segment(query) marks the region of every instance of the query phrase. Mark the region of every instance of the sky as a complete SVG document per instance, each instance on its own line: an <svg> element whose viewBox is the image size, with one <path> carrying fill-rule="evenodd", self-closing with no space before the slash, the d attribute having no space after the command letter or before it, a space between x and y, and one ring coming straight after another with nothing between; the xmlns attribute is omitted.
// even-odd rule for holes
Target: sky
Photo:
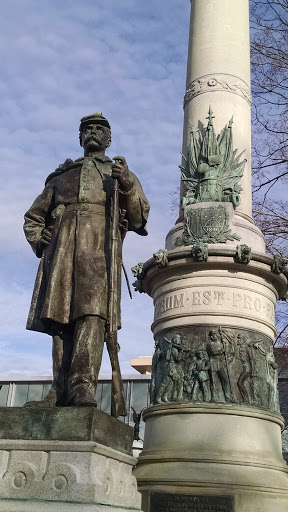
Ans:
<svg viewBox="0 0 288 512"><path fill-rule="evenodd" d="M79 145L78 132L80 117L100 111L108 118L112 128L112 143L107 156L124 155L131 171L138 175L151 206L148 228L149 236L144 238L128 232L124 248L124 263L129 275L130 283L134 280L130 268L139 262L148 260L156 250L165 247L165 236L175 223L175 216L171 212L171 192L178 187L180 179L179 165L181 158L183 111L188 40L190 2L181 0L104 0L10 0L1 6L0 55L1 68L0 85L0 150L2 166L0 196L0 376L32 376L51 375L51 338L44 334L26 331L25 326L39 260L35 256L23 235L23 215L43 188L46 177L67 158L75 159L83 155ZM153 320L153 301L148 295L133 293L132 301L123 286L122 299L122 328L119 334L121 349L119 356L122 373L131 375L130 358L152 354L154 344L150 326ZM101 370L102 374L110 374L110 363L106 353Z"/></svg>

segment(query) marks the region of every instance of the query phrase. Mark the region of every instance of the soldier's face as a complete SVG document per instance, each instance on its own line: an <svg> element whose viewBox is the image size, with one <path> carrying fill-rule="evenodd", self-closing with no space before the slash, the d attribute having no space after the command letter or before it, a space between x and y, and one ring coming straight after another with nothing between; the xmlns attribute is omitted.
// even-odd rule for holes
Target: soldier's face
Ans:
<svg viewBox="0 0 288 512"><path fill-rule="evenodd" d="M101 124L91 123L92 124L85 125L82 129L81 135L82 139L82 145L84 150L95 151L104 151L110 144L110 130Z"/></svg>
<svg viewBox="0 0 288 512"><path fill-rule="evenodd" d="M209 335L211 340L214 341L218 340L217 339L217 335L214 331L210 331Z"/></svg>

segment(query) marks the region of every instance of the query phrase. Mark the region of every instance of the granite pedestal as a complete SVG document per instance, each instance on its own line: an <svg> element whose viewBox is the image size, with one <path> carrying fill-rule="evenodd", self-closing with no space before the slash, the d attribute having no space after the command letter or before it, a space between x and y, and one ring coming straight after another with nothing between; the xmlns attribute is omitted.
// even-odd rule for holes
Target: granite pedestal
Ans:
<svg viewBox="0 0 288 512"><path fill-rule="evenodd" d="M0 512L30 512L34 511L53 512L90 512L139 511L141 502L135 478L131 473L136 461L132 456L133 429L121 422L94 408L57 408L46 409L0 408Z"/></svg>

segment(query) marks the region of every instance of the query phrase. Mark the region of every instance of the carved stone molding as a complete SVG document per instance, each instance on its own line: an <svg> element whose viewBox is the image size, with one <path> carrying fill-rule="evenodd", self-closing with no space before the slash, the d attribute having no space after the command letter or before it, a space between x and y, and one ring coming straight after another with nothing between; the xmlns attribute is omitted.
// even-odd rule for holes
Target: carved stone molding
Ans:
<svg viewBox="0 0 288 512"><path fill-rule="evenodd" d="M252 102L252 99L249 85L244 81L238 77L233 75L216 73L217 74L211 74L205 75L196 79L188 85L184 99L184 108L187 103L195 97L199 95L207 92L218 91L225 91L233 93L243 97L251 106Z"/></svg>
<svg viewBox="0 0 288 512"><path fill-rule="evenodd" d="M75 510L93 511L107 508L112 512L140 512L141 506L141 496L137 491L137 483L132 471L135 459L98 443L71 441L73 442L12 440L0 440L0 510L12 509L14 503L18 504L17 510L24 510L21 503L29 501L29 503L40 500L45 509L54 512L61 510L65 511L76 506ZM41 506L36 508L30 506L29 511L42 510Z"/></svg>

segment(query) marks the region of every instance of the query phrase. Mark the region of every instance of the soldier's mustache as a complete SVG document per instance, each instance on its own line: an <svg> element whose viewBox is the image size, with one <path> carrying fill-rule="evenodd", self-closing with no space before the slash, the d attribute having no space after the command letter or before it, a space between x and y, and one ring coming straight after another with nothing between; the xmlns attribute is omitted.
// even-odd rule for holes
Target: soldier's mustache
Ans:
<svg viewBox="0 0 288 512"><path fill-rule="evenodd" d="M101 142L99 138L95 135L93 135L89 136L86 140L86 142L90 142L92 140L98 143L99 144Z"/></svg>

